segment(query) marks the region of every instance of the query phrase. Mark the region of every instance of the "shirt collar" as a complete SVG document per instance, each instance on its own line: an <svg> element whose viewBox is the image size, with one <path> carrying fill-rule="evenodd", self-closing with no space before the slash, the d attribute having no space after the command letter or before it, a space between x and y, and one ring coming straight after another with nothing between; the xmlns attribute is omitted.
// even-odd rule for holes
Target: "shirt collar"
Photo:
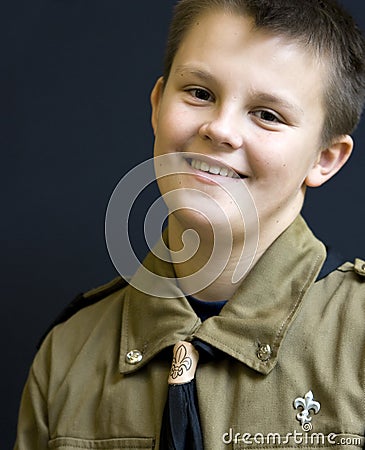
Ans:
<svg viewBox="0 0 365 450"><path fill-rule="evenodd" d="M252 269L234 295L223 308L219 316L212 317L201 323L182 292L174 281L168 280L175 276L172 264L159 260L150 253L144 264L150 271L166 278L161 281L161 289L169 293L171 298L163 298L144 293L136 289L131 285L126 288L126 296L123 310L120 352L120 370L123 374L134 372L149 362L157 353L181 340L191 339L195 337L209 344L263 374L269 373L276 365L281 345L290 326L299 310L306 293L316 279L326 257L326 251L324 245L314 237L300 215L289 227L267 250ZM134 351L141 357L130 360L127 356L130 351Z"/></svg>

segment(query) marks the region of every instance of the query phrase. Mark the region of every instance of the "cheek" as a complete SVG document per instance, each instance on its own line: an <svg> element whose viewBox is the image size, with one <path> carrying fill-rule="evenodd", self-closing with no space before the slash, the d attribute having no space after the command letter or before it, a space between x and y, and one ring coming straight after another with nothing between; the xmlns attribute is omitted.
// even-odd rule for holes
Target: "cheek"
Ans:
<svg viewBox="0 0 365 450"><path fill-rule="evenodd" d="M293 141L285 136L280 136L275 133L269 133L264 137L256 138L255 150L251 151L250 163L254 170L256 177L263 180L279 180L284 185L302 184L312 164L312 160L307 147L299 146L296 140Z"/></svg>
<svg viewBox="0 0 365 450"><path fill-rule="evenodd" d="M187 121L184 115L180 114L175 116L171 115L165 116L162 119L155 135L155 155L167 153L186 151L190 148L191 144L197 135L197 128L191 123Z"/></svg>
<svg viewBox="0 0 365 450"><path fill-rule="evenodd" d="M172 99L174 100L167 100L166 102L162 103L159 116L159 122L165 127L174 128L178 128L183 127L186 122L189 122L189 111L185 104L180 101Z"/></svg>
<svg viewBox="0 0 365 450"><path fill-rule="evenodd" d="M263 151L253 153L250 159L250 165L254 170L255 176L259 179L274 179L278 177L281 177L290 172L289 166L290 166L288 159L283 153L280 149L276 149L270 146Z"/></svg>

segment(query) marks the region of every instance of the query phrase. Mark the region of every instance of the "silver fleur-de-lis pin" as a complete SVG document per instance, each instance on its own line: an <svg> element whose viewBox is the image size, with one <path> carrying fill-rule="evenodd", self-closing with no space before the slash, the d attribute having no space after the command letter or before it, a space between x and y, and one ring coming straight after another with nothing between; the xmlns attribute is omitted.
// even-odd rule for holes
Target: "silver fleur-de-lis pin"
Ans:
<svg viewBox="0 0 365 450"><path fill-rule="evenodd" d="M304 398L299 397L294 400L294 405L295 409L301 408L301 410L296 416L297 420L300 421L303 430L307 432L311 430L312 426L311 421L312 421L311 410L316 414L318 413L321 407L320 403L314 400L313 394L311 390L305 394Z"/></svg>

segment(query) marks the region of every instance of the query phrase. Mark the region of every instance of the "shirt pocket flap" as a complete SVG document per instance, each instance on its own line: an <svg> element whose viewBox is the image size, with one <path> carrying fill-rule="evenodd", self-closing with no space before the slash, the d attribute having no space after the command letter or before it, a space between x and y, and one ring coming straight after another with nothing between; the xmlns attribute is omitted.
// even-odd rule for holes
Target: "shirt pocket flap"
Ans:
<svg viewBox="0 0 365 450"><path fill-rule="evenodd" d="M111 450L149 450L154 449L154 438L120 438L96 440L81 439L65 437L61 437L49 441L48 446L49 449L75 450L86 449Z"/></svg>

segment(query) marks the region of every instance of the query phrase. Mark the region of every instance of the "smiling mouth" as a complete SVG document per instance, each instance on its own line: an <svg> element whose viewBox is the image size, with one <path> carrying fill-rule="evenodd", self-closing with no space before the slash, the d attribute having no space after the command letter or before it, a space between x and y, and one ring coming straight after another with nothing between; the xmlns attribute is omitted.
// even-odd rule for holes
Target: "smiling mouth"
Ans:
<svg viewBox="0 0 365 450"><path fill-rule="evenodd" d="M241 179L248 178L244 175L238 174L231 169L227 167L218 165L219 164L213 164L208 162L193 158L186 158L186 160L191 167L197 170L214 175L218 175L224 177L230 178Z"/></svg>

